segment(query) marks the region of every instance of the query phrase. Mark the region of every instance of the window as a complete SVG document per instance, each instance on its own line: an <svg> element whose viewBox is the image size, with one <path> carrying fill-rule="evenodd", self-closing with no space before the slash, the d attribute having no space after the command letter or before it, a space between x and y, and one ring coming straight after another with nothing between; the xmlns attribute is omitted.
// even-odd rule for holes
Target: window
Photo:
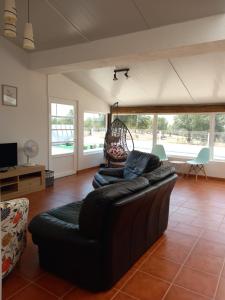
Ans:
<svg viewBox="0 0 225 300"><path fill-rule="evenodd" d="M55 103L51 103L51 141L52 145L51 150L52 155L56 155L72 153L74 152L74 142L75 138L74 121L74 106L72 105L68 105Z"/></svg>
<svg viewBox="0 0 225 300"><path fill-rule="evenodd" d="M215 115L215 124L214 143L214 159L221 160L225 160L225 114L219 113Z"/></svg>
<svg viewBox="0 0 225 300"><path fill-rule="evenodd" d="M151 152L153 140L153 115L135 114L137 115L120 115L118 116L120 120L124 122L130 131L134 141L134 146L136 150L139 150L145 152ZM132 145L131 141L127 141L128 146L129 150Z"/></svg>
<svg viewBox="0 0 225 300"><path fill-rule="evenodd" d="M86 113L85 111L84 116L84 149L83 147L84 152L91 152L100 151L103 149L104 145L104 141L106 130L106 115L102 113Z"/></svg>
<svg viewBox="0 0 225 300"><path fill-rule="evenodd" d="M158 115L157 126L157 144L162 144L164 147L168 155L191 156L196 156L202 147L207 147L209 143L209 126L210 120L209 115L201 114L179 114L175 115Z"/></svg>
<svg viewBox="0 0 225 300"><path fill-rule="evenodd" d="M202 147L207 147L209 143L209 132L210 120L209 115L203 114L178 114L176 115L158 115L157 126L157 144L161 144L164 146L165 150L168 155L191 156L196 156Z"/></svg>

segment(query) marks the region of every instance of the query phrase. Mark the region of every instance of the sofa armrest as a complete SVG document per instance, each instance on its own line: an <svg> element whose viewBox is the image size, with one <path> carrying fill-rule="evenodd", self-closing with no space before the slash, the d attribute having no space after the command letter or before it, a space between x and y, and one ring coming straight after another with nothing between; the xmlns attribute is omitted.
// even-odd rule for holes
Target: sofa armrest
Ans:
<svg viewBox="0 0 225 300"><path fill-rule="evenodd" d="M11 223L15 224L19 223L19 227L22 228L26 229L27 220L28 216L29 204L29 200L26 198L17 198L19 199L7 200L9 201L0 202L1 215L2 223L2 230L8 226L12 226L10 225Z"/></svg>
<svg viewBox="0 0 225 300"><path fill-rule="evenodd" d="M29 231L31 232L34 244L35 242L37 245L39 240L45 240L57 242L62 243L74 243L74 244L78 243L83 244L88 243L91 241L81 235L79 231L79 225L66 222L55 217L47 213L43 213L33 218L28 227Z"/></svg>
<svg viewBox="0 0 225 300"><path fill-rule="evenodd" d="M2 278L8 275L14 267L18 261L26 245L26 233L27 221L29 205L29 200L25 198L16 199L2 202L0 203L1 219L1 226L2 246L1 250L2 254Z"/></svg>
<svg viewBox="0 0 225 300"><path fill-rule="evenodd" d="M99 170L99 174L101 175L104 175L116 177L123 178L123 176L124 168L102 168Z"/></svg>

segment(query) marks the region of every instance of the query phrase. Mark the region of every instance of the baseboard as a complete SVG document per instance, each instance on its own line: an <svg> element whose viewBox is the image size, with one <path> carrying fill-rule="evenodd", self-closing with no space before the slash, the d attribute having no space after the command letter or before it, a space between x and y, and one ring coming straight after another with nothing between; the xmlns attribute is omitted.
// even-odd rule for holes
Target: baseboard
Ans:
<svg viewBox="0 0 225 300"><path fill-rule="evenodd" d="M225 178L219 177L207 176L208 179L219 181L225 181ZM189 176L188 176L185 174L178 172L177 173L177 174L183 176L183 178L186 178L191 177L195 178L195 174L189 174ZM203 179L205 179L205 176L203 175L198 175L198 178Z"/></svg>
<svg viewBox="0 0 225 300"><path fill-rule="evenodd" d="M87 173L87 172L99 169L99 165L93 167L82 169L77 171L77 174Z"/></svg>
<svg viewBox="0 0 225 300"><path fill-rule="evenodd" d="M68 176L76 174L77 173L73 170L69 171L66 171L58 173L55 173L55 177L54 175L55 179Z"/></svg>

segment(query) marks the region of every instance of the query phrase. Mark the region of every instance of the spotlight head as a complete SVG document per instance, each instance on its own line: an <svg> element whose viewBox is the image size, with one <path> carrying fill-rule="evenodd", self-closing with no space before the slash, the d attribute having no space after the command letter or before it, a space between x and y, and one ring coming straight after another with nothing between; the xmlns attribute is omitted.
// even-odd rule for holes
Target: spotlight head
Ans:
<svg viewBox="0 0 225 300"><path fill-rule="evenodd" d="M113 79L114 81L118 80L117 75L116 77L116 72L114 72L114 76Z"/></svg>

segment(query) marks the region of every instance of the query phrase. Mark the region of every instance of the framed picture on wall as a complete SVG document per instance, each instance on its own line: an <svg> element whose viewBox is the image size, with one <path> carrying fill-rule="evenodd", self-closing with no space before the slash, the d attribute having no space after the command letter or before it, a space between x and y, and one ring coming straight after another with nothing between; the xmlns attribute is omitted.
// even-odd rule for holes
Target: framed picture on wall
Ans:
<svg viewBox="0 0 225 300"><path fill-rule="evenodd" d="M2 85L2 103L3 105L12 106L17 106L17 87L6 85Z"/></svg>

